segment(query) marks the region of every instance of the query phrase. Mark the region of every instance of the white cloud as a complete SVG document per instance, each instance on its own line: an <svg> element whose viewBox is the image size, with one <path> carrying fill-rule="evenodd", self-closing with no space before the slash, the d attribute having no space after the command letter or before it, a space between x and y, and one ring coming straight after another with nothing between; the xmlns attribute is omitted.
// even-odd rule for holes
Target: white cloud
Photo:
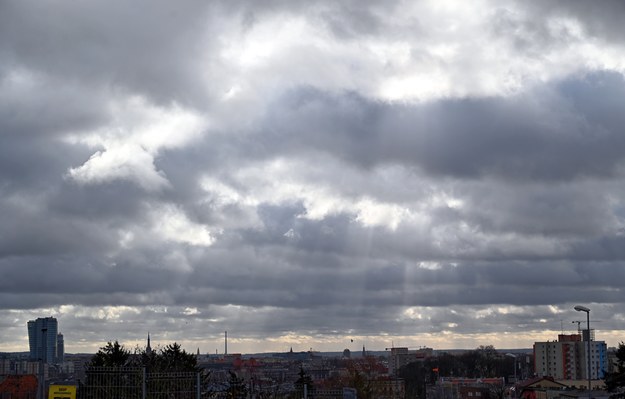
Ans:
<svg viewBox="0 0 625 399"><path fill-rule="evenodd" d="M154 191L169 186L168 182L163 173L156 170L154 163L154 156L139 145L132 143L107 143L104 151L96 151L83 165L69 170L69 176L77 182L85 184L96 184L118 179L132 181L148 191Z"/></svg>
<svg viewBox="0 0 625 399"><path fill-rule="evenodd" d="M74 134L66 137L66 141L73 143L82 143L94 148L100 148L83 165L69 169L68 176L81 183L99 183L117 179L124 179L132 181L149 191L154 191L170 186L163 172L158 170L155 165L155 158L161 150L181 148L201 136L207 127L206 118L192 111L184 109L176 104L166 108L149 104L146 100L140 97L132 97L112 101L110 105L110 124L87 134Z"/></svg>
<svg viewBox="0 0 625 399"><path fill-rule="evenodd" d="M189 315L197 315L200 313L197 308L193 307L188 307L183 310L183 314L188 316Z"/></svg>
<svg viewBox="0 0 625 399"><path fill-rule="evenodd" d="M574 18L562 16L548 17L543 31L533 15L516 3L479 1L467 7L455 2L453 7L427 2L409 4L401 3L377 14L381 27L355 39L337 36L332 32L331 25L322 23L325 15L338 12L332 5L312 8L305 14L283 13L261 15L248 29L225 31L220 38L220 60L234 84L224 90L226 97L241 96L261 107L267 93L273 93L295 86L310 86L334 92L355 91L366 97L378 100L406 102L434 101L438 99L489 96L504 96L573 74L595 69L625 70L625 57L620 46L592 38ZM337 18L348 18L339 14Z"/></svg>
<svg viewBox="0 0 625 399"><path fill-rule="evenodd" d="M187 218L183 211L174 205L168 205L164 204L151 208L150 213L152 224L152 234L159 236L164 240L193 245L200 246L210 246L215 240L215 235L206 226L195 223Z"/></svg>

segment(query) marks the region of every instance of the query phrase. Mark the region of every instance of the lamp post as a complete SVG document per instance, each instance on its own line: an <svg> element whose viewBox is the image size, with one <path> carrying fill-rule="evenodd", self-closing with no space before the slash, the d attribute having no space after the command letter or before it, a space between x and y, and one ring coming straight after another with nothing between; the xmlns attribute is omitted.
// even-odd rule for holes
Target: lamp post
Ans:
<svg viewBox="0 0 625 399"><path fill-rule="evenodd" d="M590 336L591 338L590 329L590 316L589 318L590 309L584 306L578 305L573 308L577 311L585 312L587 315L587 365L588 381L589 399L591 396L591 353Z"/></svg>
<svg viewBox="0 0 625 399"><path fill-rule="evenodd" d="M45 396L45 366L48 362L47 351L47 330L49 329L45 328L41 328L42 338L42 359L39 366L40 377L39 384L40 391L39 392L39 398L43 399Z"/></svg>

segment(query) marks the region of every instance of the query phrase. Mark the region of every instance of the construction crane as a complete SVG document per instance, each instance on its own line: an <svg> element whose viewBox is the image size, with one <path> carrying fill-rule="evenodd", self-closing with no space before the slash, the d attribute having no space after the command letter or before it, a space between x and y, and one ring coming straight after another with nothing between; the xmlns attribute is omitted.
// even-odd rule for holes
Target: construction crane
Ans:
<svg viewBox="0 0 625 399"><path fill-rule="evenodd" d="M580 321L576 320L577 321L572 321L572 323L577 323L578 327L577 330L578 330L578 334L581 334L581 323L584 321Z"/></svg>
<svg viewBox="0 0 625 399"><path fill-rule="evenodd" d="M577 323L577 330L579 335L583 336L582 332L586 330L581 328L582 323L586 323L586 321L582 321L576 320L571 322L573 323ZM594 333L594 329L590 329L592 330L588 332L590 341L594 341L595 334ZM591 320L592 323L596 323L601 322L601 320Z"/></svg>
<svg viewBox="0 0 625 399"><path fill-rule="evenodd" d="M577 323L578 327L578 333L582 331L581 326L582 323L586 324L586 321L584 319L583 321L575 320L576 321L572 321L572 323ZM594 324L595 323L599 323L604 321L601 320L590 320L590 322Z"/></svg>

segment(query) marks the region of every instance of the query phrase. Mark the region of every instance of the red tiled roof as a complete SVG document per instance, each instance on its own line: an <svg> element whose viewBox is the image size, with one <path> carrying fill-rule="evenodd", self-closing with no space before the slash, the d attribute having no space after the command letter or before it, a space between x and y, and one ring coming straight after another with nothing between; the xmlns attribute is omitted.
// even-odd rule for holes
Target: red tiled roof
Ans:
<svg viewBox="0 0 625 399"><path fill-rule="evenodd" d="M34 375L8 375L2 383L0 383L0 393L10 393L12 398L16 398L24 397L28 394L32 395L37 393L38 385L37 377Z"/></svg>

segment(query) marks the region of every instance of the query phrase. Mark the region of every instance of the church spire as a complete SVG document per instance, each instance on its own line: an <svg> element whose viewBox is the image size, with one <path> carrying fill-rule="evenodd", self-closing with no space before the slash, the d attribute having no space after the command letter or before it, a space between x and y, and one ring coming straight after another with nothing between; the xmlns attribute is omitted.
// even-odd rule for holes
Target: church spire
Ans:
<svg viewBox="0 0 625 399"><path fill-rule="evenodd" d="M146 352L147 354L151 354L152 350L150 343L150 335L148 331L147 339L147 343Z"/></svg>

